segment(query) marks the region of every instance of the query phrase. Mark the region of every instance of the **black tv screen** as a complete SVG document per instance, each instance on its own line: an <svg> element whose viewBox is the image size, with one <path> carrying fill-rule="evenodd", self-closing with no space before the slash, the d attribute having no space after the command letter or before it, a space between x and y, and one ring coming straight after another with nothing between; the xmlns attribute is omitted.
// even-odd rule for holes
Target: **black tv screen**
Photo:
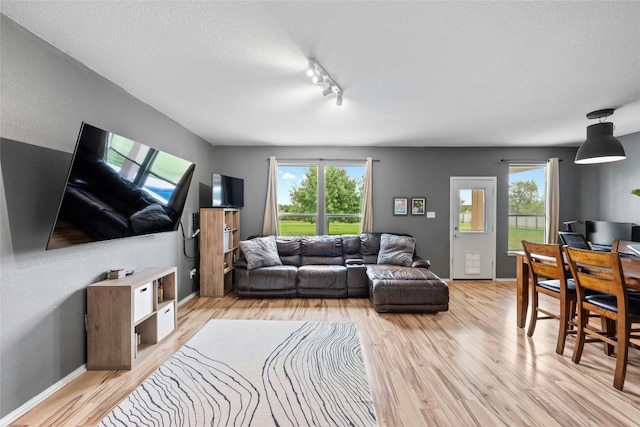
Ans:
<svg viewBox="0 0 640 427"><path fill-rule="evenodd" d="M179 224L195 165L188 161L83 122L80 130L58 214L46 248L53 249L78 244L176 230Z"/></svg>
<svg viewBox="0 0 640 427"><path fill-rule="evenodd" d="M244 180L242 179L215 173L212 173L212 207L221 207L240 208L244 207Z"/></svg>

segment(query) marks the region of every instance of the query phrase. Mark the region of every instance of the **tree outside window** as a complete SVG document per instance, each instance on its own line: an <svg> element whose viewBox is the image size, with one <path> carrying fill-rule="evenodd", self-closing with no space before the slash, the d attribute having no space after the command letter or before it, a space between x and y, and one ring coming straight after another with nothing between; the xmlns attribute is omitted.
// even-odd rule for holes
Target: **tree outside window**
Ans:
<svg viewBox="0 0 640 427"><path fill-rule="evenodd" d="M280 235L351 234L358 234L362 213L362 203L364 179L364 165L278 165L278 214Z"/></svg>

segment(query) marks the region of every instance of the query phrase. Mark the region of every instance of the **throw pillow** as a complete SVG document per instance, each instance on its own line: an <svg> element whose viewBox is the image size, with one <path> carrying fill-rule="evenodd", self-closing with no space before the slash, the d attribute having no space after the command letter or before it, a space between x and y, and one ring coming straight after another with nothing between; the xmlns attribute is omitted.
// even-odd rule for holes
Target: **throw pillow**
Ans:
<svg viewBox="0 0 640 427"><path fill-rule="evenodd" d="M408 236L399 236L385 233L381 235L380 248L377 260L377 264L389 264L405 266L411 266L413 261L413 257L415 249L415 239Z"/></svg>
<svg viewBox="0 0 640 427"><path fill-rule="evenodd" d="M249 270L261 267L273 266L282 264L278 253L276 240L275 236L267 236L239 242L239 244L241 249L247 262L247 269Z"/></svg>
<svg viewBox="0 0 640 427"><path fill-rule="evenodd" d="M130 219L131 226L136 233L144 233L152 231L156 231L164 229L171 225L173 222L161 205L157 204L151 204L130 216L129 221Z"/></svg>

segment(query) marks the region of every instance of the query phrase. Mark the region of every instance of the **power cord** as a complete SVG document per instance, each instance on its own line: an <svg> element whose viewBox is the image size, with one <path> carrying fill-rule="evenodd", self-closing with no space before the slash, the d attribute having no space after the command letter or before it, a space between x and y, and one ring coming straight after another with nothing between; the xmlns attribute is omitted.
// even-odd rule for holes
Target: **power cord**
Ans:
<svg viewBox="0 0 640 427"><path fill-rule="evenodd" d="M197 255L197 250L194 243L194 254L195 255L191 256L187 254L186 246L186 242L189 241L194 241L197 236L198 236L200 232L200 231L199 227L189 238L185 233L185 229L183 225L182 221L181 219L179 223L181 229L183 240L183 253L186 259L190 261L192 261L196 259Z"/></svg>

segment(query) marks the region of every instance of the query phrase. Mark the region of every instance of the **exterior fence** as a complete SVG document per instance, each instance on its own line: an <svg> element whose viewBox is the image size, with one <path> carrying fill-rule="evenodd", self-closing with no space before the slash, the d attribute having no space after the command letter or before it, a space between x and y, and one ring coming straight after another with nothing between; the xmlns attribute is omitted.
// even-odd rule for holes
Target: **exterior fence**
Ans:
<svg viewBox="0 0 640 427"><path fill-rule="evenodd" d="M510 214L508 218L509 218L509 227L514 228L521 228L534 229L545 230L545 215L543 214L536 215L528 214Z"/></svg>
<svg viewBox="0 0 640 427"><path fill-rule="evenodd" d="M545 229L545 215L543 214L536 215L528 214L510 214L508 218L510 228L521 228L543 230ZM471 223L471 212L460 213L460 223Z"/></svg>

